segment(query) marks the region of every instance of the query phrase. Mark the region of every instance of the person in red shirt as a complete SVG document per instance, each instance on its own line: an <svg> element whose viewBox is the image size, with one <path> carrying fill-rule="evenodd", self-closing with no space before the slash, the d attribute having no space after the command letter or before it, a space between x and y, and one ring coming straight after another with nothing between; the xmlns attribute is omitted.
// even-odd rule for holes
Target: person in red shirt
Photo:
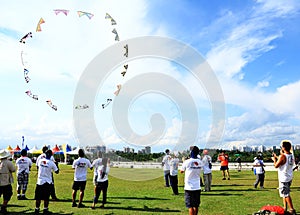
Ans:
<svg viewBox="0 0 300 215"><path fill-rule="evenodd" d="M228 165L229 158L227 153L226 155L224 151L223 151L219 154L218 159L220 161L221 165L220 170L222 170L223 179L221 180L226 180L225 174L227 174L227 179L230 180L230 177Z"/></svg>

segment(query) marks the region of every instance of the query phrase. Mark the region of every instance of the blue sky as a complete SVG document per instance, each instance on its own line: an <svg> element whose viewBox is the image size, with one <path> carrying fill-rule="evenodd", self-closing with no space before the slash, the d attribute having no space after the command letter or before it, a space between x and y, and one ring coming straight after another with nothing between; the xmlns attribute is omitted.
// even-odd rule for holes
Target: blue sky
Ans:
<svg viewBox="0 0 300 215"><path fill-rule="evenodd" d="M217 130L222 133L222 139L214 143L214 147L221 148L244 145L278 145L282 139L291 139L295 144L299 144L300 110L299 42L300 30L297 26L300 20L300 2L295 0L281 1L264 0L210 1L157 0L149 1L136 0L126 1L45 1L41 2L12 0L0 3L0 44L1 100L0 147L5 148L9 145L14 147L22 142L22 135L28 147L68 143L73 146L99 144L92 139L80 140L74 128L73 114L75 113L73 100L78 81L85 68L97 54L117 44L111 31L115 27L122 41L141 36L157 36L173 38L189 45L201 53L211 67L219 82L223 92L226 111L224 121L224 130ZM165 122L164 135L157 137L157 141L151 145L154 151L162 151L166 148L174 148L180 138L188 134L182 134L182 126L189 128L197 127L197 135L194 140L188 139L182 146L196 144L202 147L208 146L208 137L212 132L212 115L211 102L202 86L198 83L187 69L173 62L163 59L144 58L125 62L130 66L124 79L118 74L123 68L123 64L117 65L100 85L94 103L89 105L91 109L79 111L93 111L98 133L104 144L110 148L121 149L125 146L140 148L144 147L143 143L133 143L117 132L115 124L123 124L113 120L113 104L116 98L112 96L116 85L128 83L140 75L153 72L166 74L184 86L194 100L197 110L198 125L183 121L182 114L189 110L184 100L174 101L175 96L152 92L142 93L137 97L132 98L132 103L128 111L128 121L134 133L144 136L152 130L150 120L153 114L160 113L164 116ZM33 37L28 40L26 44L19 44L19 39L29 31L33 31ZM92 19L77 16L78 9L95 14ZM104 17L107 12L118 22L116 26L112 26ZM31 80L28 84L24 82L23 71L24 67L28 68ZM29 89L40 97L38 101L29 98L24 92ZM113 103L102 110L101 105L109 96L114 98ZM61 14L55 15L53 9L70 9L68 16ZM45 21L40 32L35 32L36 25L41 16ZM58 107L58 112L54 111L45 103L50 98ZM22 50L26 63L23 67L20 57ZM123 88L119 96L130 96ZM83 124L87 128L88 132L89 124Z"/></svg>

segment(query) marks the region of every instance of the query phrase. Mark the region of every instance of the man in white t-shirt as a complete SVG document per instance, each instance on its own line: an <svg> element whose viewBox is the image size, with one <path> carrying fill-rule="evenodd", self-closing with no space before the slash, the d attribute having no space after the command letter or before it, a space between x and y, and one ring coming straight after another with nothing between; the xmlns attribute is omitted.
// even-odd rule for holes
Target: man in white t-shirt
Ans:
<svg viewBox="0 0 300 215"><path fill-rule="evenodd" d="M262 155L257 155L259 156L255 157L254 164L253 162L254 173L256 176L256 180L254 184L254 188L257 188L258 184L260 184L260 188L263 189L264 187L265 172L264 167L265 166L263 160Z"/></svg>
<svg viewBox="0 0 300 215"><path fill-rule="evenodd" d="M91 207L93 209L95 209L96 202L97 203L102 190L102 194L103 198L100 208L103 208L107 201L107 197L108 181L108 174L110 170L110 162L109 158L104 158L101 160L101 164L99 163L100 165L95 166L96 169L95 170L96 174L95 179L94 198L93 203Z"/></svg>
<svg viewBox="0 0 300 215"><path fill-rule="evenodd" d="M79 149L78 153L79 157L78 159L74 160L72 167L74 170L75 168L74 175L74 180L72 188L73 189L72 196L72 207L79 207L77 208L85 207L82 202L83 200L85 187L86 187L87 174L87 170L89 167L92 171L93 168L89 160L84 157L85 156L84 151L83 149ZM78 190L80 190L79 201L77 206L76 202L76 195Z"/></svg>
<svg viewBox="0 0 300 215"><path fill-rule="evenodd" d="M206 150L203 150L203 156L202 160L203 166L203 174L204 184L205 188L204 191L207 192L211 191L212 175L212 159L210 155L208 154L208 150L204 149Z"/></svg>
<svg viewBox="0 0 300 215"><path fill-rule="evenodd" d="M51 150L47 150L45 154L46 156L45 158L41 158L37 164L38 168L38 177L35 192L35 197L36 203L35 214L39 214L41 200L44 200L44 207L43 214L49 214L48 208L51 189L51 184L53 184L52 175L52 171L54 171L57 175L59 172L59 170L56 164L51 160L52 152Z"/></svg>
<svg viewBox="0 0 300 215"><path fill-rule="evenodd" d="M281 143L281 153L279 157L274 153L272 159L274 163L275 168L278 168L279 191L280 197L284 198L283 199L284 209L287 210L287 206L289 206L289 213L292 215L296 215L296 212L293 206L292 199L290 195L290 187L292 182L293 176L293 170L294 160L295 162L294 156L291 152L292 146L291 142L288 140L283 140Z"/></svg>
<svg viewBox="0 0 300 215"><path fill-rule="evenodd" d="M50 195L53 201L57 201L59 200L56 195L54 181L53 172L52 174L52 179L53 183L51 185L51 190ZM48 149L47 145L46 147L45 145L42 149L43 153L37 157L36 161L36 165L39 161L39 160L46 157L45 153ZM58 164L55 160L53 156L53 154L50 159L50 160L54 162L57 166L58 168ZM37 167L38 169L38 166Z"/></svg>
<svg viewBox="0 0 300 215"><path fill-rule="evenodd" d="M21 152L21 157L16 160L17 172L17 199L20 200L27 200L25 194L27 190L27 188L29 177L30 170L32 165L32 161L27 156L27 150L25 149L24 148ZM21 195L21 191L22 189L22 193Z"/></svg>
<svg viewBox="0 0 300 215"><path fill-rule="evenodd" d="M179 160L177 156L177 152L174 152L171 156L170 163L169 161L170 167L170 184L172 188L173 194L174 195L178 195L178 170Z"/></svg>
<svg viewBox="0 0 300 215"><path fill-rule="evenodd" d="M200 194L201 190L200 181L200 173L203 166L202 161L197 157L199 153L199 149L197 146L193 146L191 151L190 158L184 161L181 169L181 173L185 173L184 181L185 199L185 203L187 208L189 208L189 214L192 215L196 215L198 214L198 210L200 203Z"/></svg>
<svg viewBox="0 0 300 215"><path fill-rule="evenodd" d="M170 153L169 149L166 149L165 152L166 154L163 158L162 163L164 174L165 183L165 187L169 187L170 185L170 167L169 162L171 158L172 157L168 154Z"/></svg>

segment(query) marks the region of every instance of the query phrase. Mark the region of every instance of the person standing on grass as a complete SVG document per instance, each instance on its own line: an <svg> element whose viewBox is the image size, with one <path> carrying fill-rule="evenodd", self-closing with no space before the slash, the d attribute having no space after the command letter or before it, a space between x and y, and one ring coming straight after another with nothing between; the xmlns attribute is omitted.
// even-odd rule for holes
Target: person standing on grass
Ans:
<svg viewBox="0 0 300 215"><path fill-rule="evenodd" d="M170 165L170 184L172 188L173 194L174 195L178 195L178 172L179 160L175 151L171 156Z"/></svg>
<svg viewBox="0 0 300 215"><path fill-rule="evenodd" d="M221 163L220 163L221 165L220 170L222 171L223 179L221 180L226 180L226 177L225 177L227 174L227 179L230 180L230 177L228 165L229 159L228 154L225 154L225 151L223 151L219 154L218 159Z"/></svg>
<svg viewBox="0 0 300 215"><path fill-rule="evenodd" d="M254 169L254 173L256 176L256 180L254 184L254 188L257 188L258 184L260 184L260 189L263 189L264 187L265 172L264 167L265 166L263 160L262 156L260 155L258 155L255 159L253 165Z"/></svg>
<svg viewBox="0 0 300 215"><path fill-rule="evenodd" d="M4 150L0 150L0 198L3 194L3 203L1 207L1 211L0 211L2 214L6 214L7 212L7 207L8 203L10 200L13 193L11 184L13 183L13 179L12 172L14 172L16 171L15 167L11 161L6 158L11 157L11 154L7 151L3 149Z"/></svg>
<svg viewBox="0 0 300 215"><path fill-rule="evenodd" d="M283 199L283 205L285 210L287 210L287 205L289 208L289 213L293 215L297 214L293 206L292 199L290 195L290 187L292 182L293 176L293 170L294 160L295 162L294 156L291 152L291 150L292 146L290 141L288 140L283 140L281 143L281 149L280 154L278 157L274 152L272 159L274 163L275 168L278 168L279 191L280 197L282 197Z"/></svg>
<svg viewBox="0 0 300 215"><path fill-rule="evenodd" d="M72 194L72 207L76 207L81 208L86 206L82 203L83 201L84 193L86 185L87 175L87 170L89 167L92 171L93 168L89 160L88 159L83 156L85 156L84 151L83 149L79 149L78 153L79 157L78 159L74 160L72 167L74 170L75 168L74 175L74 180L72 188L73 189ZM76 195L78 190L80 190L78 206L76 203Z"/></svg>
<svg viewBox="0 0 300 215"><path fill-rule="evenodd" d="M199 153L199 148L196 146L194 146L191 151L191 153L190 158L184 161L181 169L180 172L183 173L185 172L184 182L185 198L185 202L186 206L189 210L189 215L196 215L198 214L198 210L200 203L201 186L200 185L200 171L203 166L202 162L197 156Z"/></svg>
<svg viewBox="0 0 300 215"><path fill-rule="evenodd" d="M20 200L27 200L25 194L27 190L28 183L30 170L32 165L32 163L31 159L27 157L27 151L28 150L24 149L21 152L21 157L16 160L17 172L17 199ZM22 195L21 193L22 190Z"/></svg>
<svg viewBox="0 0 300 215"><path fill-rule="evenodd" d="M237 168L238 172L240 172L242 168L241 161L241 159L239 155L237 159L236 160L236 161L238 164Z"/></svg>
<svg viewBox="0 0 300 215"><path fill-rule="evenodd" d="M170 167L169 162L171 158L172 157L168 154L170 153L169 149L166 149L165 152L166 154L163 158L162 163L164 174L165 183L165 187L169 187L170 185Z"/></svg>
<svg viewBox="0 0 300 215"><path fill-rule="evenodd" d="M35 192L35 197L36 203L35 214L39 214L41 202L42 200L44 201L44 205L43 214L48 214L50 213L48 209L49 204L49 200L51 189L51 184L53 184L52 175L52 171L54 171L57 175L59 172L59 170L57 166L51 159L52 155L52 151L51 150L47 150L45 154L46 158L41 158L37 164L38 168L38 177Z"/></svg>
<svg viewBox="0 0 300 215"><path fill-rule="evenodd" d="M56 195L54 181L53 173L51 173L52 175L52 182L54 182L50 185L51 187L50 195L52 200L57 201L59 200ZM46 147L45 145L42 149L43 153L37 157L36 161L36 165L39 161L39 160L46 157L45 153L48 149L47 145ZM58 166L58 164L55 160L53 156L53 154L50 159L52 161L56 164L57 168ZM38 170L38 166L37 164L37 168Z"/></svg>
<svg viewBox="0 0 300 215"><path fill-rule="evenodd" d="M208 150L203 150L203 156L202 160L203 166L203 174L204 184L205 188L204 191L207 192L211 191L212 175L212 159L210 155L208 154Z"/></svg>
<svg viewBox="0 0 300 215"><path fill-rule="evenodd" d="M107 198L108 180L108 174L110 170L110 163L109 158L103 158L101 164L96 167L97 176L96 174L94 183L95 185L94 192L94 196L93 203L91 207L93 209L95 209L96 202L97 203L102 190L102 194L103 198L100 208L104 208L104 206L107 202Z"/></svg>

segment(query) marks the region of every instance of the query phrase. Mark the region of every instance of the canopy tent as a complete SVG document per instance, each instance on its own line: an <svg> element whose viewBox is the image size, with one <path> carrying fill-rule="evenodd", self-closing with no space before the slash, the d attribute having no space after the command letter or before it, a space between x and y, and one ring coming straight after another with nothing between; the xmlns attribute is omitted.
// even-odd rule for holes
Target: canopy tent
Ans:
<svg viewBox="0 0 300 215"><path fill-rule="evenodd" d="M65 153L61 150L60 149L56 144L55 146L52 150L53 154L63 154Z"/></svg>
<svg viewBox="0 0 300 215"><path fill-rule="evenodd" d="M28 153L33 154L41 154L44 152L40 149L38 149L35 145L33 148L28 151Z"/></svg>
<svg viewBox="0 0 300 215"><path fill-rule="evenodd" d="M13 152L16 153L20 153L21 151L21 147L20 149L19 145L17 145L16 148L13 149Z"/></svg>
<svg viewBox="0 0 300 215"><path fill-rule="evenodd" d="M27 151L29 151L29 149L27 145L26 145L24 149Z"/></svg>
<svg viewBox="0 0 300 215"><path fill-rule="evenodd" d="M78 155L78 150L79 152L80 147L75 148L77 149L67 152L65 153L68 155ZM92 153L85 150L84 151L86 155L92 155Z"/></svg>
<svg viewBox="0 0 300 215"><path fill-rule="evenodd" d="M13 152L13 149L10 145L5 149L11 152L12 150Z"/></svg>

